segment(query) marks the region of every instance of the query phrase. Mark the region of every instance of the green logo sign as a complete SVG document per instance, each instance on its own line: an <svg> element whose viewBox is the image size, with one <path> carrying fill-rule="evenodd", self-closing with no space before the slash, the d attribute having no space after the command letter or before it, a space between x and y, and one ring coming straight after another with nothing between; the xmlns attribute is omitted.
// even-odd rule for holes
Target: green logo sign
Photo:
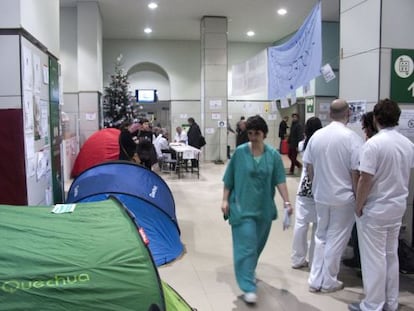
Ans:
<svg viewBox="0 0 414 311"><path fill-rule="evenodd" d="M391 83L390 98L400 103L414 103L414 50L398 49L393 49L391 57Z"/></svg>

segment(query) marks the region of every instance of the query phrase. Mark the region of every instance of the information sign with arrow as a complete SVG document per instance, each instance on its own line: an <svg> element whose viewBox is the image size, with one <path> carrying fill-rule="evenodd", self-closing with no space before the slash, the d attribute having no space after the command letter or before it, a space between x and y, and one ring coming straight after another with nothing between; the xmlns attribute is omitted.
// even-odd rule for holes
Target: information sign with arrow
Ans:
<svg viewBox="0 0 414 311"><path fill-rule="evenodd" d="M391 57L391 83L390 98L400 103L414 103L414 50L400 49L393 49Z"/></svg>

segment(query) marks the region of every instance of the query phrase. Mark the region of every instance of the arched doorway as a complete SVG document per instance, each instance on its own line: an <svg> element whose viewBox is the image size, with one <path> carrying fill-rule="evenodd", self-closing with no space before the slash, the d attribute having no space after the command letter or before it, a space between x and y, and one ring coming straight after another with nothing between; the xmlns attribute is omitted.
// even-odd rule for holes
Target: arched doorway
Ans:
<svg viewBox="0 0 414 311"><path fill-rule="evenodd" d="M146 89L157 90L157 95L158 99L153 103L138 103L139 111L139 116L150 120L154 125L170 129L171 125L170 116L170 80L166 71L157 64L148 62L142 62L131 67L127 72L131 93L135 95L135 91L141 89Z"/></svg>

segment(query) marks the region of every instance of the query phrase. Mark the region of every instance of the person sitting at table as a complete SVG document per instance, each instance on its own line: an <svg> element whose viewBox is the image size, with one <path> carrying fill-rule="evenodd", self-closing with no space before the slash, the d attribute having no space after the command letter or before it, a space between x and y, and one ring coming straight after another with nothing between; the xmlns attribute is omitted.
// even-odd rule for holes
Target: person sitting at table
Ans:
<svg viewBox="0 0 414 311"><path fill-rule="evenodd" d="M176 133L175 135L174 142L183 143L187 144L188 139L187 134L179 125L176 129Z"/></svg>
<svg viewBox="0 0 414 311"><path fill-rule="evenodd" d="M153 144L153 134L149 120L144 118L139 121L141 127L138 133L138 149L136 150L141 150L145 159L142 158L138 151L138 156L140 156L143 165L150 169L154 164L158 162L157 152ZM147 152L150 158L147 160Z"/></svg>
<svg viewBox="0 0 414 311"><path fill-rule="evenodd" d="M157 153L158 158L162 158L162 150L166 150L169 149L168 134L167 130L165 128L161 128L157 136L153 142L155 148Z"/></svg>

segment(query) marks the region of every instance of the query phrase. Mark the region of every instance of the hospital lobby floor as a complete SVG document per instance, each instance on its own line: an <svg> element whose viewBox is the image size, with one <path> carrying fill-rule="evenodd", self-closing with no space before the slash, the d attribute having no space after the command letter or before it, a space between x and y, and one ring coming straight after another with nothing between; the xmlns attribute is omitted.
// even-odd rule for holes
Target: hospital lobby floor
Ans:
<svg viewBox="0 0 414 311"><path fill-rule="evenodd" d="M241 298L242 293L236 283L233 269L231 231L229 224L222 219L221 204L223 186L222 178L226 165L203 162L200 166L200 178L195 174L187 173L180 180L173 174L159 173L166 181L174 196L177 217L181 232L181 238L186 250L182 257L169 264L159 268L160 277L172 286L191 306L199 311L240 311L253 309L263 311L309 311L337 311L348 310L347 304L361 300L363 296L362 283L355 270L342 265L339 279L343 281L345 286L343 290L329 294L315 294L308 291L307 281L309 269L295 270L291 268L290 257L293 232L292 227L283 232L281 217L273 223L270 235L257 267L258 291L258 301L256 306L248 307ZM414 275L400 275L400 311L414 311ZM291 203L295 203L295 194L300 178L296 176L288 176L287 181ZM282 202L278 193L276 199L279 215L283 215L280 209ZM283 155L286 168L289 160Z"/></svg>

